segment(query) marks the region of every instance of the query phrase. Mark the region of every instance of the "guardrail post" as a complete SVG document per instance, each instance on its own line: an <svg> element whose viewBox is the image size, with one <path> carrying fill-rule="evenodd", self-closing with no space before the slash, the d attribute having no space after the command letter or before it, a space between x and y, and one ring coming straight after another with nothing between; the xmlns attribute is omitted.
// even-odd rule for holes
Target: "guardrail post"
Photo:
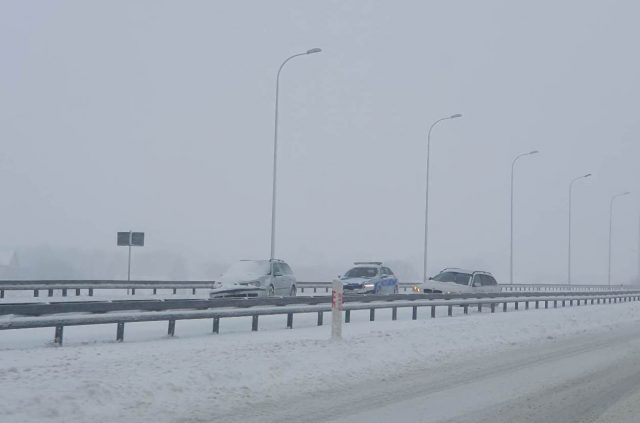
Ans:
<svg viewBox="0 0 640 423"><path fill-rule="evenodd" d="M63 326L61 325L57 325L56 327L55 325L54 344L60 346L63 344Z"/></svg>
<svg viewBox="0 0 640 423"><path fill-rule="evenodd" d="M67 296L67 288L63 288L62 291L62 296L65 297Z"/></svg>
<svg viewBox="0 0 640 423"><path fill-rule="evenodd" d="M591 305L595 304L594 303L594 299L592 297L591 301Z"/></svg>
<svg viewBox="0 0 640 423"><path fill-rule="evenodd" d="M317 326L322 326L323 324L323 312L321 311L318 312L317 321Z"/></svg>
<svg viewBox="0 0 640 423"><path fill-rule="evenodd" d="M173 294L175 295L177 293L177 289L175 288L173 288Z"/></svg>
<svg viewBox="0 0 640 423"><path fill-rule="evenodd" d="M350 314L351 310L345 310L345 323L350 323Z"/></svg>
<svg viewBox="0 0 640 423"><path fill-rule="evenodd" d="M503 304L503 312L506 312L507 310L507 304L506 300Z"/></svg>
<svg viewBox="0 0 640 423"><path fill-rule="evenodd" d="M573 300L571 300L573 299L569 300L569 306L572 307L573 305Z"/></svg>
<svg viewBox="0 0 640 423"><path fill-rule="evenodd" d="M529 301L525 301L525 310L528 310L529 308Z"/></svg>
<svg viewBox="0 0 640 423"><path fill-rule="evenodd" d="M252 331L258 331L258 315L253 315L252 318Z"/></svg>
<svg viewBox="0 0 640 423"><path fill-rule="evenodd" d="M448 316L452 316L452 307L450 304L448 307Z"/></svg>
<svg viewBox="0 0 640 423"><path fill-rule="evenodd" d="M491 303L491 313L495 313L495 303Z"/></svg>
<svg viewBox="0 0 640 423"><path fill-rule="evenodd" d="M196 293L196 288L193 288L192 291L192 295L195 295Z"/></svg>
<svg viewBox="0 0 640 423"><path fill-rule="evenodd" d="M78 288L76 288L76 296L80 296L80 289Z"/></svg>
<svg viewBox="0 0 640 423"><path fill-rule="evenodd" d="M374 321L375 319L375 309L373 308L371 309L370 310L370 321Z"/></svg>
<svg viewBox="0 0 640 423"><path fill-rule="evenodd" d="M315 295L316 292L317 294L317 288L316 287L312 288L315 290L313 291Z"/></svg>
<svg viewBox="0 0 640 423"><path fill-rule="evenodd" d="M466 303L463 307L463 312L464 314L468 314L468 306Z"/></svg>
<svg viewBox="0 0 640 423"><path fill-rule="evenodd" d="M157 293L157 288L153 288L153 295L156 295Z"/></svg>
<svg viewBox="0 0 640 423"><path fill-rule="evenodd" d="M519 304L517 300L515 303L515 310L518 310L519 308Z"/></svg>
<svg viewBox="0 0 640 423"><path fill-rule="evenodd" d="M287 316L287 329L292 329L293 327L293 313L288 313Z"/></svg>
<svg viewBox="0 0 640 423"><path fill-rule="evenodd" d="M435 318L436 316L436 306L432 305L431 308L431 318Z"/></svg>
<svg viewBox="0 0 640 423"><path fill-rule="evenodd" d="M562 307L565 307L565 300L562 300Z"/></svg>
<svg viewBox="0 0 640 423"><path fill-rule="evenodd" d="M417 320L417 306L413 306L412 309L412 320Z"/></svg>
<svg viewBox="0 0 640 423"><path fill-rule="evenodd" d="M4 290L0 290L0 298L4 298L5 294Z"/></svg>
<svg viewBox="0 0 640 423"><path fill-rule="evenodd" d="M124 337L124 322L118 322L117 324L117 328L116 341L118 342L122 342Z"/></svg>
<svg viewBox="0 0 640 423"><path fill-rule="evenodd" d="M214 317L213 320L213 330L212 328L213 333L218 334L219 334L219 328L220 318L218 317Z"/></svg>
<svg viewBox="0 0 640 423"><path fill-rule="evenodd" d="M537 299L535 302L535 309L539 309L539 302Z"/></svg>
<svg viewBox="0 0 640 423"><path fill-rule="evenodd" d="M397 307L392 307L392 320L397 320Z"/></svg>
<svg viewBox="0 0 640 423"><path fill-rule="evenodd" d="M328 287L325 287L325 293L328 293Z"/></svg>
<svg viewBox="0 0 640 423"><path fill-rule="evenodd" d="M479 303L477 306L477 310L480 314L482 311L482 303Z"/></svg>
<svg viewBox="0 0 640 423"><path fill-rule="evenodd" d="M34 297L39 297L39 290L35 289L34 292Z"/></svg>
<svg viewBox="0 0 640 423"><path fill-rule="evenodd" d="M174 336L175 332L175 320L171 319L168 323L168 335L170 336Z"/></svg>
<svg viewBox="0 0 640 423"><path fill-rule="evenodd" d="M135 288L132 288L131 291L131 295L135 295Z"/></svg>
<svg viewBox="0 0 640 423"><path fill-rule="evenodd" d="M53 289L49 289L48 292L48 296L51 297L53 296Z"/></svg>
<svg viewBox="0 0 640 423"><path fill-rule="evenodd" d="M89 288L89 296L93 296L93 288Z"/></svg>

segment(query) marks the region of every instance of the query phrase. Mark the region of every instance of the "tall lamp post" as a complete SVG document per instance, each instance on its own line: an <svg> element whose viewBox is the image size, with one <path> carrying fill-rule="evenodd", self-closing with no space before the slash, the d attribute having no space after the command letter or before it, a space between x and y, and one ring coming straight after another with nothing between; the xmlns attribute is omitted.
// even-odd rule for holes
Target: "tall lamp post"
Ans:
<svg viewBox="0 0 640 423"><path fill-rule="evenodd" d="M276 84L275 109L274 141L273 158L273 175L272 198L271 225L270 259L273 260L275 257L275 235L276 213L276 202L277 180L277 158L278 136L278 128L279 84L281 71L287 62L294 58L311 54L318 53L322 51L320 48L314 48L305 52L292 55L285 60L281 65L277 73Z"/></svg>
<svg viewBox="0 0 640 423"><path fill-rule="evenodd" d="M427 267L428 259L427 261L428 249L428 222L429 200L429 174L430 152L431 133L434 127L439 123L446 120L460 118L463 114L453 114L453 115L436 120L430 127L428 132L427 147L426 173L425 216L424 245L423 270L423 282L427 282Z"/></svg>
<svg viewBox="0 0 640 423"><path fill-rule="evenodd" d="M571 257L572 233L572 192L573 184L577 181L581 179L587 178L591 176L591 173L585 175L574 178L570 183L569 188L569 211L568 234L568 284L572 284L571 273L571 261L572 255Z"/></svg>
<svg viewBox="0 0 640 423"><path fill-rule="evenodd" d="M538 149L529 152L520 154L516 156L512 162L511 173L511 190L510 213L510 284L513 284L513 236L514 222L513 218L514 202L514 170L516 162L522 157L532 155L539 153Z"/></svg>
<svg viewBox="0 0 640 423"><path fill-rule="evenodd" d="M611 268L612 258L612 238L613 216L613 211L614 199L631 194L628 191L626 192L615 195L611 198L610 205L610 213L609 238L608 261L608 285L611 286L612 266Z"/></svg>

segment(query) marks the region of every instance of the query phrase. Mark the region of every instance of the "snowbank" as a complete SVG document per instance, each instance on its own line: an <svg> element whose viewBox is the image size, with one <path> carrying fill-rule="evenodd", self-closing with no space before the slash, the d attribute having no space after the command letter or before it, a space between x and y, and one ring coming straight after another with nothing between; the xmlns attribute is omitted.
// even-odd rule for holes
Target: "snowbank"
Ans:
<svg viewBox="0 0 640 423"><path fill-rule="evenodd" d="M585 306L553 310L534 310L494 314L484 313L461 317L400 321L354 322L343 327L345 339L341 342L329 342L330 327L214 335L135 342L76 345L62 347L14 348L0 350L0 397L3 401L0 418L3 423L22 422L63 422L112 421L141 422L216 421L215 417L259 401L315 392L326 388L337 379L342 386L369 380L376 383L388 376L455 362L470 353L483 354L586 332L600 333L621 324L640 321L640 303L625 303L616 305Z"/></svg>

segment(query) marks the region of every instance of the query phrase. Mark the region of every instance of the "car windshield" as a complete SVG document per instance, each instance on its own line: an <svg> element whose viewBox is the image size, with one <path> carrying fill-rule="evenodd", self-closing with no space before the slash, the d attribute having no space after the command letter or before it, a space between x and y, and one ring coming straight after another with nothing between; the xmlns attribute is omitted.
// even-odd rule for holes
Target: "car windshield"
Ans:
<svg viewBox="0 0 640 423"><path fill-rule="evenodd" d="M468 285L469 281L472 275L468 273L446 271L448 272L443 272L432 278L432 280L442 282L452 282L458 284L464 285Z"/></svg>
<svg viewBox="0 0 640 423"><path fill-rule="evenodd" d="M379 270L375 267L356 267L351 269L345 274L345 278L369 278L377 276Z"/></svg>
<svg viewBox="0 0 640 423"><path fill-rule="evenodd" d="M248 280L266 275L270 273L270 263L266 260L258 260L252 261L246 260L248 261L239 261L228 268L227 271L222 274L220 278L221 282L239 282Z"/></svg>

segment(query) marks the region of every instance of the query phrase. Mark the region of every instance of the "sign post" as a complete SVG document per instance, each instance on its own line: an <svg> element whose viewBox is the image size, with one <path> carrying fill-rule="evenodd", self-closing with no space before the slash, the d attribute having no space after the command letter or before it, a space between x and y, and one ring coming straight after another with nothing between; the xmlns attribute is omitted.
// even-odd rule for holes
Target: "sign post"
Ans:
<svg viewBox="0 0 640 423"><path fill-rule="evenodd" d="M131 246L144 246L144 232L135 232L130 231L126 232L117 232L117 246L128 246L128 264L127 281L130 282L131 270Z"/></svg>
<svg viewBox="0 0 640 423"><path fill-rule="evenodd" d="M338 340L342 339L342 319L343 297L343 287L342 282L338 279L334 279L332 283L332 340Z"/></svg>

